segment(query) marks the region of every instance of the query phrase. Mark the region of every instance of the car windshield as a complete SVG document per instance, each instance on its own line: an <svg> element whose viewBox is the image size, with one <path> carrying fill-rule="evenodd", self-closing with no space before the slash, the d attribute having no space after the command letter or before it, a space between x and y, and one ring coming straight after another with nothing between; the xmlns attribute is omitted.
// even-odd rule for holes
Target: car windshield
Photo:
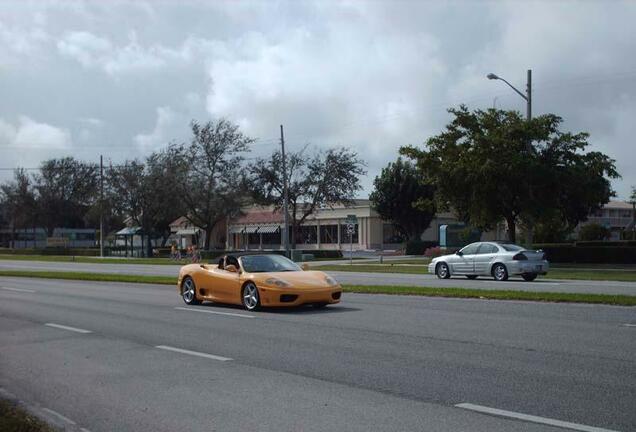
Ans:
<svg viewBox="0 0 636 432"><path fill-rule="evenodd" d="M525 249L525 248L515 244L498 244L507 251L513 252L526 250Z"/></svg>
<svg viewBox="0 0 636 432"><path fill-rule="evenodd" d="M271 272L301 271L301 268L297 264L285 257L280 255L250 255L241 257L241 262L245 271L250 273Z"/></svg>

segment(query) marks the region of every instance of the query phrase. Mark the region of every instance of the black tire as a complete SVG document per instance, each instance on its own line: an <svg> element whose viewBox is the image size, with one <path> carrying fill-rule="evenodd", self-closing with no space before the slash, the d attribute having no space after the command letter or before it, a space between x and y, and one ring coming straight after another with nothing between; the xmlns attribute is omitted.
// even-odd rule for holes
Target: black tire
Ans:
<svg viewBox="0 0 636 432"><path fill-rule="evenodd" d="M258 289L256 285L252 282L249 282L244 285L241 294L242 303L245 309L249 311L254 311L260 309L260 297Z"/></svg>
<svg viewBox="0 0 636 432"><path fill-rule="evenodd" d="M508 274L507 269L505 265L500 263L498 263L493 266L492 270L492 274L493 278L497 281L504 281L508 280Z"/></svg>
<svg viewBox="0 0 636 432"><path fill-rule="evenodd" d="M187 305L197 305L201 303L201 301L197 299L196 294L196 286L194 280L189 276L183 279L181 288L181 292L182 298Z"/></svg>
<svg viewBox="0 0 636 432"><path fill-rule="evenodd" d="M448 266L446 263L442 262L442 263L437 264L435 271L436 274L439 279L446 279L450 278L450 271Z"/></svg>
<svg viewBox="0 0 636 432"><path fill-rule="evenodd" d="M535 273L524 273L526 274L522 274L522 276L524 280L529 282L534 281L537 277L538 275Z"/></svg>

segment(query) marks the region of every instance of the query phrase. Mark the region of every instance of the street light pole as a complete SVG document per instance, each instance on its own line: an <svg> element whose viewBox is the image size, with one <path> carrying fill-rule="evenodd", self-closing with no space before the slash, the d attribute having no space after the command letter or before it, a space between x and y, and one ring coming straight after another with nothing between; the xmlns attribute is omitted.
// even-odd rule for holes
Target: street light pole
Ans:
<svg viewBox="0 0 636 432"><path fill-rule="evenodd" d="M289 224L288 201L288 187L287 176L286 161L284 141L284 136L283 125L280 125L281 141L282 160L283 180L283 200L284 222L283 232L285 252L287 257L290 258L289 241Z"/></svg>
<svg viewBox="0 0 636 432"><path fill-rule="evenodd" d="M525 95L506 80L493 73L488 73L487 78L491 80L500 80L506 83L510 87L526 101L526 116L528 123L532 118L532 72L529 68L527 71L527 78L526 93ZM529 249L532 245L533 239L533 226L527 221L528 225L527 230L527 241ZM528 140L526 144L528 153L533 152L532 140ZM529 192L532 194L532 187Z"/></svg>

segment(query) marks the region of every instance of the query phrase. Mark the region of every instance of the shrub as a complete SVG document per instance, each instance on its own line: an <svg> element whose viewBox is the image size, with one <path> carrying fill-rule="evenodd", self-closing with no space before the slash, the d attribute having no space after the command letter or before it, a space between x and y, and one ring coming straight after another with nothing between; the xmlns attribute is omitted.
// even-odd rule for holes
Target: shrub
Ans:
<svg viewBox="0 0 636 432"><path fill-rule="evenodd" d="M438 246L434 246L436 247L431 247L426 249L424 254L426 257L433 258L438 257L444 254L443 250Z"/></svg>
<svg viewBox="0 0 636 432"><path fill-rule="evenodd" d="M411 240L406 243L406 252L405 250L406 255L423 255L427 249L433 247L438 246L438 242L434 241Z"/></svg>
<svg viewBox="0 0 636 432"><path fill-rule="evenodd" d="M605 240L609 238L612 232L607 228L601 225L595 223L591 223L582 226L579 232L579 240L586 241L594 241Z"/></svg>

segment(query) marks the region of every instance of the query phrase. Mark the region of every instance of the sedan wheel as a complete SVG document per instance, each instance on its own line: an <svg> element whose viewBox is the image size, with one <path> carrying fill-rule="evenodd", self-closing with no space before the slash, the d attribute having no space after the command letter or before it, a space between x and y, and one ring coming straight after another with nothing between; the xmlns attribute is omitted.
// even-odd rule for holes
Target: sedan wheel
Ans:
<svg viewBox="0 0 636 432"><path fill-rule="evenodd" d="M201 303L196 297L196 287L194 282L192 278L186 277L182 284L182 297L185 303L189 305L195 305Z"/></svg>
<svg viewBox="0 0 636 432"><path fill-rule="evenodd" d="M436 274L439 279L446 279L450 278L450 272L447 264L445 263L439 263L436 267Z"/></svg>
<svg viewBox="0 0 636 432"><path fill-rule="evenodd" d="M533 281L537 278L537 274L535 273L526 273L521 275L525 281Z"/></svg>
<svg viewBox="0 0 636 432"><path fill-rule="evenodd" d="M260 300L258 291L257 286L250 282L243 287L242 298L243 304L246 309L251 311L257 309L260 305Z"/></svg>
<svg viewBox="0 0 636 432"><path fill-rule="evenodd" d="M508 278L508 273L506 268L505 265L501 264L496 264L493 268L492 272L493 276L496 281L506 281Z"/></svg>

